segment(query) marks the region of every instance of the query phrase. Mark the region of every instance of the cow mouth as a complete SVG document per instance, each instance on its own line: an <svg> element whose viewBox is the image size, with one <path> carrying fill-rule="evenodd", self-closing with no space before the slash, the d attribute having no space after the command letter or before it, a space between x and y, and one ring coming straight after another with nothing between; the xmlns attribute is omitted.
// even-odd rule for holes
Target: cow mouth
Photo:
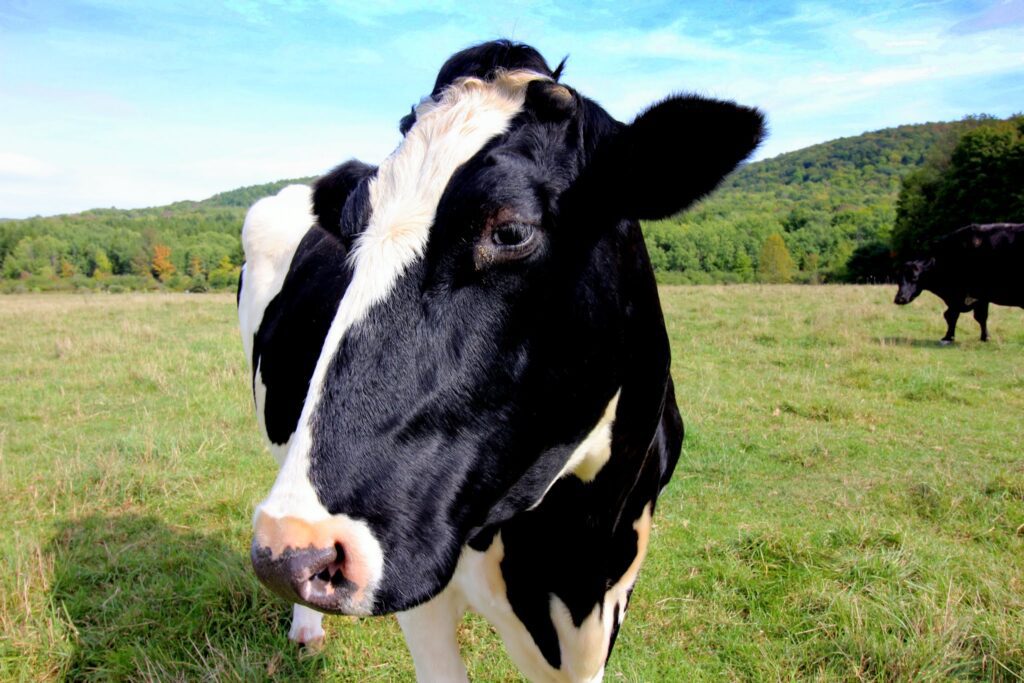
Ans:
<svg viewBox="0 0 1024 683"><path fill-rule="evenodd" d="M308 549L298 550L289 549L279 556L274 556L269 549L261 547L254 543L251 552L252 564L260 581L275 594L291 602L297 602L322 612L352 615L369 615L373 610L373 598L345 575L344 551L339 547L321 550Z"/></svg>

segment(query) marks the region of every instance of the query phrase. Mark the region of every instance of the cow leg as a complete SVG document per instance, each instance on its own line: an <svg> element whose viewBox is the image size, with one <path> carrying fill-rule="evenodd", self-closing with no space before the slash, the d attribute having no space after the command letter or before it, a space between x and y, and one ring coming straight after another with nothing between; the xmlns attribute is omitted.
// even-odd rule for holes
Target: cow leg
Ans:
<svg viewBox="0 0 1024 683"><path fill-rule="evenodd" d="M953 343L955 335L955 331L960 312L952 306L949 306L943 315L947 323L947 331L945 336L940 340L940 344L945 345Z"/></svg>
<svg viewBox="0 0 1024 683"><path fill-rule="evenodd" d="M989 309L989 302L985 301L978 301L975 305L973 313L975 320L979 323L981 330L981 341L986 342L989 338L987 327L987 321Z"/></svg>
<svg viewBox="0 0 1024 683"><path fill-rule="evenodd" d="M437 597L411 610L396 614L413 658L417 680L421 683L435 682L442 683L462 683L468 681L467 672L460 655L457 639L457 628L466 609L465 601L450 585Z"/></svg>
<svg viewBox="0 0 1024 683"><path fill-rule="evenodd" d="M303 605L295 604L293 608L293 615L291 627L289 631L289 639L300 645L312 648L322 645L325 635L322 625L323 614Z"/></svg>

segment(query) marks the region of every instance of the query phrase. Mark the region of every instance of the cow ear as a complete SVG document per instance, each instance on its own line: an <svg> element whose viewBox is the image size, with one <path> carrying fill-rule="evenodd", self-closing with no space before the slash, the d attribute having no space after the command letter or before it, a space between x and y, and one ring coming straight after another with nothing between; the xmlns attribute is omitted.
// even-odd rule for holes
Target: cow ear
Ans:
<svg viewBox="0 0 1024 683"><path fill-rule="evenodd" d="M313 211L317 215L320 226L332 234L339 235L342 211L349 196L361 181L376 171L375 167L353 159L342 164L317 180L313 193Z"/></svg>
<svg viewBox="0 0 1024 683"><path fill-rule="evenodd" d="M621 218L662 219L677 213L710 192L758 146L765 134L764 116L759 110L727 102L690 95L682 95L669 98L647 109L632 122L598 145L587 173L598 190L592 195L613 203L607 209Z"/></svg>

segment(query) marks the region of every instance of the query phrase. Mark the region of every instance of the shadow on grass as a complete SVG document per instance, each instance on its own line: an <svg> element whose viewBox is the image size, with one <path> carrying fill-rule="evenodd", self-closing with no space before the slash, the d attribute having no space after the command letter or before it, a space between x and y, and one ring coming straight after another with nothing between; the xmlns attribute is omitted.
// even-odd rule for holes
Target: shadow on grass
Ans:
<svg viewBox="0 0 1024 683"><path fill-rule="evenodd" d="M957 344L941 345L938 340L932 339L918 339L906 337L891 336L887 337L875 338L881 346L901 346L921 348L942 349L954 348Z"/></svg>
<svg viewBox="0 0 1024 683"><path fill-rule="evenodd" d="M326 666L323 657L300 657L286 638L290 610L260 587L249 568L248 559L223 541L186 528L171 528L155 517L134 515L108 516L98 515L62 521L48 547L54 566L50 603L56 620L66 622L74 644L73 653L63 667L64 679L243 680L317 677Z"/></svg>

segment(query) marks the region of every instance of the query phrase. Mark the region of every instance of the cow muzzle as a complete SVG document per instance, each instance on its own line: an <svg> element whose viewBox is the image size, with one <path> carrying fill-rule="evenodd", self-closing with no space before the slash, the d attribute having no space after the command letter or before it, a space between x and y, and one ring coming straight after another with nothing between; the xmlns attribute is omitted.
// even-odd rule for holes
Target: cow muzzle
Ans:
<svg viewBox="0 0 1024 683"><path fill-rule="evenodd" d="M274 517L258 509L254 521L254 537L251 549L252 565L260 581L278 595L292 602L298 602L320 611L353 615L370 615L373 611L375 589L380 580L383 563L380 547L365 523L338 514L318 521L310 521L290 516Z"/></svg>

